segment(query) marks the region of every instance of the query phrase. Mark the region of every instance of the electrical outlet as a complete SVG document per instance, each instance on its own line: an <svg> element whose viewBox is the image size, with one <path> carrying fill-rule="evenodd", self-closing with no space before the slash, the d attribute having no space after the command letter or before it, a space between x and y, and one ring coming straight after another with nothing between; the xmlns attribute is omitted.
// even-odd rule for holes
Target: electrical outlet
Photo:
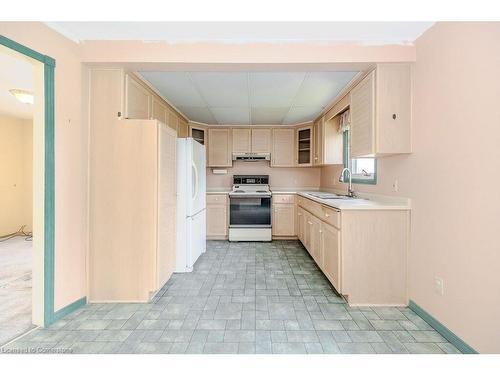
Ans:
<svg viewBox="0 0 500 375"><path fill-rule="evenodd" d="M439 278L440 277L435 277L434 282L434 288L436 293L442 296L443 294L444 296L444 284L443 279Z"/></svg>
<svg viewBox="0 0 500 375"><path fill-rule="evenodd" d="M394 192L398 192L399 190L399 184L397 179L393 181L392 187Z"/></svg>

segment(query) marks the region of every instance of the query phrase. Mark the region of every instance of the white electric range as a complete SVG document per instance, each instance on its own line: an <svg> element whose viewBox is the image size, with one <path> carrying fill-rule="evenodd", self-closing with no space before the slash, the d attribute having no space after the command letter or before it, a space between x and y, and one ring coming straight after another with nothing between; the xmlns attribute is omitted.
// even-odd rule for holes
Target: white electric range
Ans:
<svg viewBox="0 0 500 375"><path fill-rule="evenodd" d="M229 233L229 241L272 241L271 213L271 202L272 194L269 187L269 175L235 175L233 178L233 185L232 190L229 194L230 204Z"/></svg>

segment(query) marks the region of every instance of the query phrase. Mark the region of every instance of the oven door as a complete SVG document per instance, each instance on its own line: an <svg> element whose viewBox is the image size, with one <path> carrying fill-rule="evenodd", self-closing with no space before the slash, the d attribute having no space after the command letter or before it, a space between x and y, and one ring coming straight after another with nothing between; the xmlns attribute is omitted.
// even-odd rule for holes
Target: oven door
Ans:
<svg viewBox="0 0 500 375"><path fill-rule="evenodd" d="M250 196L246 197L240 196L238 197L230 197L230 227L235 228L249 227L270 228L271 226L271 197L262 197Z"/></svg>

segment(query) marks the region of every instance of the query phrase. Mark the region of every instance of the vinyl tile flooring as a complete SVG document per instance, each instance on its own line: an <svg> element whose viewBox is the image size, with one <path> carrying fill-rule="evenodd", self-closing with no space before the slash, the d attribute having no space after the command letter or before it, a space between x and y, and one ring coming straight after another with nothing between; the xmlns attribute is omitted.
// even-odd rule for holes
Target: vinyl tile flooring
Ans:
<svg viewBox="0 0 500 375"><path fill-rule="evenodd" d="M35 330L2 348L4 352L45 349L64 350L74 353L163 353L222 354L303 354L344 353L459 353L457 349L408 308L380 307L351 308L336 293L300 243L296 241L274 241L270 243L231 243L224 241L208 241L206 253L199 258L192 273L174 274L151 303L137 304L88 304L47 328Z"/></svg>

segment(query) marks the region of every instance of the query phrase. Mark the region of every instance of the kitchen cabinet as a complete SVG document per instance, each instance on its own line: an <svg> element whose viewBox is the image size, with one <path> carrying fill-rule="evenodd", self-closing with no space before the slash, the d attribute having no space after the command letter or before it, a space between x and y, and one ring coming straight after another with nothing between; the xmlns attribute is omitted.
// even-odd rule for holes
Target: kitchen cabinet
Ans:
<svg viewBox="0 0 500 375"><path fill-rule="evenodd" d="M322 261L319 265L325 275L337 291L341 291L340 278L340 230L331 225L323 222L321 225L321 238L320 242Z"/></svg>
<svg viewBox="0 0 500 375"><path fill-rule="evenodd" d="M179 118L178 127L178 137L181 138L187 138L189 133L188 124L183 118Z"/></svg>
<svg viewBox="0 0 500 375"><path fill-rule="evenodd" d="M287 195L275 194L272 198L272 236L294 237L296 235L295 226L295 220L296 216L295 211L295 204L294 195Z"/></svg>
<svg viewBox="0 0 500 375"><path fill-rule="evenodd" d="M90 69L89 106L90 147L89 152L89 197L88 302L148 302L170 277L175 265L176 207L176 134L164 122L150 119L145 110L140 114L141 100L134 102L133 97L141 99L142 89L137 89L135 80L121 69L115 69L94 67ZM144 119L124 119L122 115L124 106L133 109L134 116L144 116ZM110 241L109 227L113 227L116 236ZM123 94L128 84L127 101ZM160 113L159 107L155 107L157 117Z"/></svg>
<svg viewBox="0 0 500 375"><path fill-rule="evenodd" d="M208 131L208 167L232 167L232 148L231 129L227 128L221 129L210 128Z"/></svg>
<svg viewBox="0 0 500 375"><path fill-rule="evenodd" d="M318 120L314 124L314 151L313 166L318 165L338 165L343 164L343 139L342 134L339 130L339 115L327 120L325 116Z"/></svg>
<svg viewBox="0 0 500 375"><path fill-rule="evenodd" d="M271 165L273 167L295 167L295 129L291 128L286 128L282 129L278 128L274 128L272 132L272 142Z"/></svg>
<svg viewBox="0 0 500 375"><path fill-rule="evenodd" d="M167 123L170 128L173 129L177 134L178 128L178 124L179 120L176 114L172 111L168 111L168 119Z"/></svg>
<svg viewBox="0 0 500 375"><path fill-rule="evenodd" d="M351 157L374 157L411 152L411 66L407 64L378 64L375 70L371 72L355 87L351 91L350 113L351 117Z"/></svg>
<svg viewBox="0 0 500 375"><path fill-rule="evenodd" d="M312 126L308 126L306 127L298 128L296 138L297 142L296 151L297 152L295 161L298 166L311 166L312 164L313 137L313 133Z"/></svg>
<svg viewBox="0 0 500 375"><path fill-rule="evenodd" d="M129 74L125 74L125 119L151 119L150 110L150 104L152 96L150 92L134 78Z"/></svg>
<svg viewBox="0 0 500 375"><path fill-rule="evenodd" d="M195 140L201 144L206 146L208 145L207 138L207 132L208 134L207 128L201 127L202 126L189 125L189 137L191 137Z"/></svg>
<svg viewBox="0 0 500 375"><path fill-rule="evenodd" d="M165 124L167 124L168 114L168 110L166 106L157 98L153 96L152 99L152 119L155 119Z"/></svg>
<svg viewBox="0 0 500 375"><path fill-rule="evenodd" d="M306 217L306 213L304 209L300 207L297 207L297 236L300 241L304 244L305 242L305 229Z"/></svg>
<svg viewBox="0 0 500 375"><path fill-rule="evenodd" d="M350 306L377 305L388 305L403 306L408 303L406 265L409 235L409 210L338 210L302 196L297 196L297 209L298 237L311 256L337 291L345 296Z"/></svg>
<svg viewBox="0 0 500 375"><path fill-rule="evenodd" d="M234 128L232 131L232 152L239 153L247 153L252 152L252 134L251 136L252 130L250 129Z"/></svg>
<svg viewBox="0 0 500 375"><path fill-rule="evenodd" d="M223 194L207 194L207 213L206 217L207 223L207 239L226 239L228 235L228 199L227 195Z"/></svg>
<svg viewBox="0 0 500 375"><path fill-rule="evenodd" d="M271 133L271 129L267 128L265 129L252 129L251 136L252 152L259 153L271 153L271 139L272 137Z"/></svg>
<svg viewBox="0 0 500 375"><path fill-rule="evenodd" d="M233 146L232 152L237 153L271 153L271 129L263 129L233 128L232 132Z"/></svg>

